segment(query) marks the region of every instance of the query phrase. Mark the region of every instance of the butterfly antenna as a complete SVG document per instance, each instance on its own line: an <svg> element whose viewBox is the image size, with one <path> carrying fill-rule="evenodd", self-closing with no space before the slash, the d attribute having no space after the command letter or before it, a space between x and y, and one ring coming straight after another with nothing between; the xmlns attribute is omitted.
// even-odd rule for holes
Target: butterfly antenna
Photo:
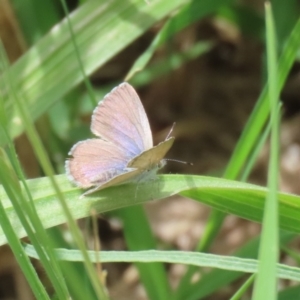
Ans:
<svg viewBox="0 0 300 300"><path fill-rule="evenodd" d="M193 165L193 163L179 160L173 159L165 159L163 160L176 162L188 165Z"/></svg>
<svg viewBox="0 0 300 300"><path fill-rule="evenodd" d="M185 164L188 165L193 165L193 163L184 161L182 161L174 159L163 159L167 161L172 161ZM165 140L167 140L170 136L173 131L174 127L175 127L176 123L174 122Z"/></svg>
<svg viewBox="0 0 300 300"><path fill-rule="evenodd" d="M165 140L167 140L170 136L173 131L174 128L176 123L174 122Z"/></svg>

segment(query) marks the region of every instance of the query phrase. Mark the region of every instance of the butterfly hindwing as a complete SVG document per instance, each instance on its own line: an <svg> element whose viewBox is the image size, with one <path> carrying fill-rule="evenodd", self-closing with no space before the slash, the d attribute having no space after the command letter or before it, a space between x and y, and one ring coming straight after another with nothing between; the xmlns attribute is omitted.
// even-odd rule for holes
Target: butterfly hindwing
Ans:
<svg viewBox="0 0 300 300"><path fill-rule="evenodd" d="M72 157L66 161L66 168L69 179L77 185L85 188L105 182L117 174L123 172L127 165L128 161L124 155L123 150L108 142L100 139L88 139L73 146L69 153Z"/></svg>

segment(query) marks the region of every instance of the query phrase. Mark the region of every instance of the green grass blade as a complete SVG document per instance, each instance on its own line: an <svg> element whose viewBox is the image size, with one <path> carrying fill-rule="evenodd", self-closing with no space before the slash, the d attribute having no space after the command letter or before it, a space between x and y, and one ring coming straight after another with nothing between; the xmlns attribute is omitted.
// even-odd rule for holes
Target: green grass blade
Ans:
<svg viewBox="0 0 300 300"><path fill-rule="evenodd" d="M230 256L224 256L212 254L184 251L175 251L146 250L142 251L101 251L101 262L137 262L142 263L151 262L161 262L170 263L189 264L204 267L209 267L240 272L251 273L258 273L258 261L254 259L249 259ZM277 264L276 273L279 278L281 278L300 281L300 268L293 267L282 264ZM76 250L56 249L56 252L58 259L72 261L82 261L83 259L81 252ZM24 245L27 254L33 257L38 258L34 249L31 245ZM93 262L97 262L97 253L94 251L89 251L90 258Z"/></svg>
<svg viewBox="0 0 300 300"><path fill-rule="evenodd" d="M266 4L265 7L266 11L267 53L269 95L271 111L271 139L270 156L268 172L268 185L269 189L266 200L264 212L263 223L259 256L259 271L255 281L253 299L259 300L268 299L276 299L277 291L276 268L276 264L279 258L278 237L278 230L279 226L278 221L278 205L277 192L278 188L279 152L279 117L278 104L279 92L277 84L277 50L275 28L270 4Z"/></svg>
<svg viewBox="0 0 300 300"><path fill-rule="evenodd" d="M239 289L234 295L234 296L231 297L230 300L237 300L242 299L242 298L246 292L253 283L255 278L255 276L254 274L250 276L246 281Z"/></svg>
<svg viewBox="0 0 300 300"><path fill-rule="evenodd" d="M228 163L224 177L230 179L235 179L240 173L242 168L262 129L267 119L269 112L269 102L267 90L267 87L265 87L259 98L255 107L247 123L231 157L230 162ZM299 18L290 35L284 47L278 63L278 89L281 90L296 58L298 50L300 46L300 18Z"/></svg>
<svg viewBox="0 0 300 300"><path fill-rule="evenodd" d="M93 195L88 196L83 199L78 199L83 191L71 185L65 175L57 175L56 180L60 186L71 212L75 219L90 216L91 208L100 213L132 205L145 203L154 199L160 199L180 193L185 196L227 213L231 213L246 219L257 222L261 222L267 189L259 186L240 182L211 177L187 175L160 175L157 180L153 182L134 184L128 184L106 189ZM52 227L66 222L66 218L59 203L54 189L48 177L43 178L27 180L28 187L32 193L35 206L45 228ZM300 232L300 197L296 195L284 193L278 193L280 204L280 227L287 230L298 233ZM26 235L15 213L13 208L2 187L0 185L0 197L17 233L20 238ZM0 227L0 245L5 244L6 240ZM122 197L118 197L121 193Z"/></svg>

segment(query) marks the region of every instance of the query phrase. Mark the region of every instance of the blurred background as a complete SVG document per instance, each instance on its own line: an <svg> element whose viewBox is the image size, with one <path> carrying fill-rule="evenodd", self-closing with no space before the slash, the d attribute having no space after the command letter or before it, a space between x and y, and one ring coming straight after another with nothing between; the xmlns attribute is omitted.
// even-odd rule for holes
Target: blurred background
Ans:
<svg viewBox="0 0 300 300"><path fill-rule="evenodd" d="M175 144L166 157L194 164L168 162L162 173L207 175L221 177L236 143L265 83L264 28L264 0L247 0L243 1L215 1L215 6L157 48L151 60L144 70L130 78L130 83L135 86L147 113L152 130L155 144L165 139L174 121L176 125L174 129ZM94 108L88 97L85 85L81 83L50 107L48 111L36 120L36 125L57 173L64 173L64 162L72 145L91 136L89 129L91 114ZM60 1L0 0L0 36L10 62L14 63L47 33L52 27L63 19L64 13ZM193 250L201 237L211 209L196 202L178 197L148 204L145 209L155 236L163 249ZM300 194L299 180L300 176L300 65L298 60L294 65L281 95L282 106L280 190ZM92 74L90 79L98 101L114 86L123 81L137 58L146 50L165 23L166 19L153 26ZM219 254L230 254L259 233L260 225L228 215L210 251ZM108 285L112 299L148 299L139 281L139 276L135 267L127 264L111 264L103 266L108 272ZM32 299L31 293L8 248L0 247L0 299ZM278 37L279 52L299 16L300 2L295 0L285 1L272 1ZM124 250L126 246L122 231L122 223L112 214L99 217L99 226L102 249L113 250ZM40 178L43 174L26 136L22 134L16 138L15 143L19 157L28 178ZM261 152L249 180L255 184L266 185L266 173L268 161L268 145ZM182 265L167 266L172 286L176 286L185 269ZM238 285L238 280L234 284L205 299L228 299ZM83 3L68 0L68 11L74 11ZM41 278L44 271L40 270Z"/></svg>

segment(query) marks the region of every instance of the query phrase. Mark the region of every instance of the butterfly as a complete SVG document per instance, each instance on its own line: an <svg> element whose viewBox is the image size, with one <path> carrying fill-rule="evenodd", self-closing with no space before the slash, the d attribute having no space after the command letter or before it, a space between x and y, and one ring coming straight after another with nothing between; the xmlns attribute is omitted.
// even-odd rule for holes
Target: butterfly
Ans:
<svg viewBox="0 0 300 300"><path fill-rule="evenodd" d="M166 164L164 157L174 143L174 137L168 137L156 146L153 146L153 142L152 135L148 119L139 97L133 87L129 84L124 82L108 93L95 109L92 115L91 124L91 131L97 138L88 139L84 141L79 142L72 147L69 153L72 157L67 160L65 166L67 175L70 181L79 187L84 188L90 188L82 195L87 195L105 188L130 182L136 182L148 180L156 177L156 172Z"/></svg>

